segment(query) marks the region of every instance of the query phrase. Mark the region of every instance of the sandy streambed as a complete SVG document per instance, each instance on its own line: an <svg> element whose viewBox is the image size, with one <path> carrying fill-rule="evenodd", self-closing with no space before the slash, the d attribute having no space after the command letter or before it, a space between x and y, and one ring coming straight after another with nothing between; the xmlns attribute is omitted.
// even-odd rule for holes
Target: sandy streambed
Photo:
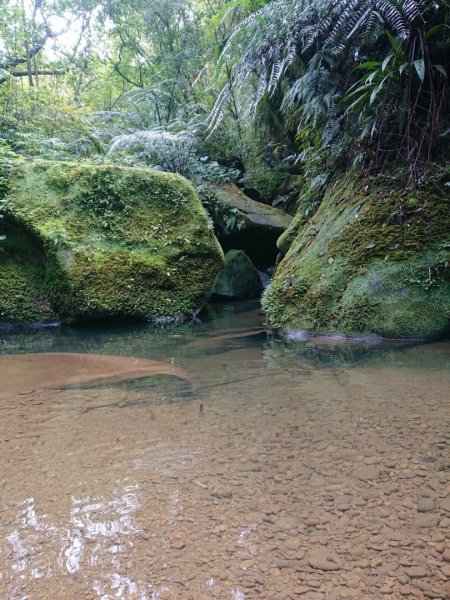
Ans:
<svg viewBox="0 0 450 600"><path fill-rule="evenodd" d="M137 379L157 375L169 375L188 380L187 374L180 369L163 362L130 357L75 353L55 353L20 354L0 356L0 394L5 394L29 392L36 390L46 390L97 382L104 380L117 381L129 379Z"/></svg>
<svg viewBox="0 0 450 600"><path fill-rule="evenodd" d="M431 370L418 366L392 366L389 362L317 369L293 355L282 355L258 342L251 346L235 347L228 341L224 352L184 360L182 372L144 360L68 355L56 366L54 354L33 358L35 371L15 370L19 360L11 356L11 381L2 373L3 392L0 396L0 597L7 599L185 599L280 600L399 599L450 598L450 429L449 408L450 370ZM109 385L84 389L47 389L92 376L93 380L162 371L167 374L191 373L197 383L191 396L179 396L172 386L130 390ZM47 364L52 366L51 385L46 385ZM4 369L8 357L0 358Z"/></svg>

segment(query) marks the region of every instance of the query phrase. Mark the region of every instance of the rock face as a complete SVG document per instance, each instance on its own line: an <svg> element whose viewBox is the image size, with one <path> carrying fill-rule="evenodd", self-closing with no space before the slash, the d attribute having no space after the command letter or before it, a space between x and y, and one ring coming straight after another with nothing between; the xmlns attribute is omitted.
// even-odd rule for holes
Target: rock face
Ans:
<svg viewBox="0 0 450 600"><path fill-rule="evenodd" d="M232 249L243 249L258 269L264 269L274 265L277 253L276 240L290 225L292 217L283 211L249 198L233 183L211 186L210 191L213 198L210 208L221 244L225 251Z"/></svg>
<svg viewBox="0 0 450 600"><path fill-rule="evenodd" d="M323 333L340 332L347 334L375 334L392 338L434 338L448 334L450 329L450 222L449 199L445 192L445 173L440 173L431 184L416 190L401 189L376 180L359 180L355 177L340 181L327 191L316 213L306 222L300 214L293 222L294 236L283 235L284 248L287 252L263 297L263 304L272 327L286 331L309 330ZM285 247L288 239L291 247Z"/></svg>
<svg viewBox="0 0 450 600"><path fill-rule="evenodd" d="M223 254L210 226L207 215L191 185L180 176L143 169L112 166L38 161L28 164L17 164L9 172L2 194L2 233L5 238L0 244L0 321L15 322L49 321L56 318L69 319L128 318L143 319L190 314L201 306L209 296L217 273L223 262Z"/></svg>
<svg viewBox="0 0 450 600"><path fill-rule="evenodd" d="M262 283L258 272L246 254L241 250L230 250L225 256L225 264L217 276L214 287L213 295L222 298L252 299L259 298L263 290Z"/></svg>
<svg viewBox="0 0 450 600"><path fill-rule="evenodd" d="M0 236L5 236L0 242L0 322L15 323L33 323L37 322L46 323L54 321L58 318L50 303L45 286L45 258L41 249L36 241L15 224L3 218L0 222Z"/></svg>

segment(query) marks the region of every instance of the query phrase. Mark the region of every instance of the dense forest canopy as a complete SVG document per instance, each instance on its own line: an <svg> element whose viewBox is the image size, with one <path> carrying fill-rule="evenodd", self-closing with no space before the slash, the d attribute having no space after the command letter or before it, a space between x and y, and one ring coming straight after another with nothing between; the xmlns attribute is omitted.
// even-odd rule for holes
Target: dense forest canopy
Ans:
<svg viewBox="0 0 450 600"><path fill-rule="evenodd" d="M283 178L294 173L317 188L324 185L332 172L362 163L368 169L390 168L410 180L420 180L429 165L446 157L449 133L450 3L446 0L185 0L113 0L101 3L87 0L4 0L0 9L0 150L3 154L65 159L85 158L151 166L183 174L198 184L215 179L238 179L249 188L256 188L264 201L283 202Z"/></svg>

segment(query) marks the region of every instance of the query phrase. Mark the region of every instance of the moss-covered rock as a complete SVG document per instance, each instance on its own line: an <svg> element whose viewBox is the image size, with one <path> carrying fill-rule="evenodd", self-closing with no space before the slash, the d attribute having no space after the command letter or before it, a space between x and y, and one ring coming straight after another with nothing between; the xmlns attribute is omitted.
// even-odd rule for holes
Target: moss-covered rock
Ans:
<svg viewBox="0 0 450 600"><path fill-rule="evenodd" d="M291 245L301 229L312 217L320 205L323 194L307 186L306 189L301 191L296 202L297 209L291 222L286 230L280 236L277 241L277 246L282 255L286 255Z"/></svg>
<svg viewBox="0 0 450 600"><path fill-rule="evenodd" d="M426 185L414 190L399 187L380 178L362 179L352 174L328 189L319 208L312 218L299 226L289 248L263 298L263 303L269 321L274 328L284 330L307 330L325 333L338 331L348 334L373 334L397 338L433 338L448 334L450 329L450 197L445 180L449 173L442 172Z"/></svg>
<svg viewBox="0 0 450 600"><path fill-rule="evenodd" d="M0 322L15 323L48 323L57 319L48 299L45 288L45 281L44 258L37 244L19 227L13 223L0 219L0 281Z"/></svg>
<svg viewBox="0 0 450 600"><path fill-rule="evenodd" d="M292 219L290 215L279 209L254 200L245 195L236 185L229 183L218 185L212 185L209 189L210 200L208 204L220 242L225 251L232 249L240 249L244 251L258 268L263 270L274 265L278 251L276 244L278 238L289 226Z"/></svg>
<svg viewBox="0 0 450 600"><path fill-rule="evenodd" d="M35 239L42 256L37 285L60 318L67 319L130 318L141 319L190 314L199 308L210 295L215 277L223 262L223 255L208 218L192 186L180 176L143 169L101 165L38 161L28 164L18 164L10 178L1 203L5 222L13 222L31 239ZM30 321L25 312L18 320ZM31 264L25 260L23 265L28 268ZM5 273L5 260L0 270Z"/></svg>
<svg viewBox="0 0 450 600"><path fill-rule="evenodd" d="M230 234L234 227L227 225L226 219L229 218L227 210L233 209L237 210L234 214L236 223L240 225L240 229L245 229L254 226L264 228L271 228L275 230L280 234L288 227L291 221L292 217L281 210L254 200L245 195L236 185L229 183L211 186L211 191L215 196L223 211L221 215L224 220L223 226Z"/></svg>
<svg viewBox="0 0 450 600"><path fill-rule="evenodd" d="M216 277L213 293L216 296L223 298L252 299L259 298L263 290L263 286L258 272L249 258L242 250L231 250L225 254L225 263L223 267Z"/></svg>

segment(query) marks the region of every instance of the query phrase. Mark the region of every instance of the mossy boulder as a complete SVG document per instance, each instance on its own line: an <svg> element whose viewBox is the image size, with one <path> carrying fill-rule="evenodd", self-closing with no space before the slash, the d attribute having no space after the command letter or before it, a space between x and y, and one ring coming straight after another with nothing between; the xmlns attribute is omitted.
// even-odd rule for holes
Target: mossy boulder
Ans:
<svg viewBox="0 0 450 600"><path fill-rule="evenodd" d="M263 297L263 303L269 323L276 329L285 331L306 330L321 333L341 332L350 335L375 334L390 338L419 338L432 339L450 334L450 195L448 191L448 172L440 171L427 184L415 189L402 188L381 178L364 179L351 174L327 190L317 212L305 222L301 216L296 220L294 232L285 256Z"/></svg>
<svg viewBox="0 0 450 600"><path fill-rule="evenodd" d="M0 219L0 235L2 239L0 243L0 322L13 323L47 323L57 320L56 315L51 306L45 288L45 280L44 257L37 243L19 227L13 223Z"/></svg>
<svg viewBox="0 0 450 600"><path fill-rule="evenodd" d="M37 161L29 163L19 163L10 171L1 202L3 227L14 227L26 240L33 240L34 255L42 257L37 262L25 257L17 261L16 254L6 247L12 237L5 231L3 260L0 254L0 278L10 271L10 281L22 281L19 275L25 268L33 293L27 302L34 310L17 309L13 320L29 322L43 319L47 307L60 318L78 320L112 318L152 319L157 317L186 315L198 310L210 295L216 275L223 263L223 254L212 230L212 225L192 186L180 176L146 169L79 163ZM12 308L4 309L9 299L0 287L0 311L5 313L1 319L10 320Z"/></svg>
<svg viewBox="0 0 450 600"><path fill-rule="evenodd" d="M252 227L270 228L278 232L278 236L288 227L291 221L292 217L281 210L254 200L245 195L237 186L231 183L211 186L211 190L224 211L223 215L226 219L226 209L236 209L236 221L241 224L241 229ZM222 225L226 226L226 222Z"/></svg>
<svg viewBox="0 0 450 600"><path fill-rule="evenodd" d="M263 286L258 272L249 258L242 250L231 250L225 254L225 263L223 267L216 277L213 293L214 296L221 298L252 299L259 298L263 290Z"/></svg>
<svg viewBox="0 0 450 600"><path fill-rule="evenodd" d="M244 251L258 268L263 270L274 265L278 251L276 245L277 239L289 226L292 219L290 215L279 209L254 200L245 195L237 186L231 183L226 183L219 185L213 185L208 189L211 200L208 207L211 213L220 242L225 251L232 249L240 249Z"/></svg>
<svg viewBox="0 0 450 600"><path fill-rule="evenodd" d="M288 227L280 236L277 241L277 247L282 255L286 255L291 245L301 229L305 226L315 213L322 201L323 193L307 186L300 193L296 203L296 211Z"/></svg>

